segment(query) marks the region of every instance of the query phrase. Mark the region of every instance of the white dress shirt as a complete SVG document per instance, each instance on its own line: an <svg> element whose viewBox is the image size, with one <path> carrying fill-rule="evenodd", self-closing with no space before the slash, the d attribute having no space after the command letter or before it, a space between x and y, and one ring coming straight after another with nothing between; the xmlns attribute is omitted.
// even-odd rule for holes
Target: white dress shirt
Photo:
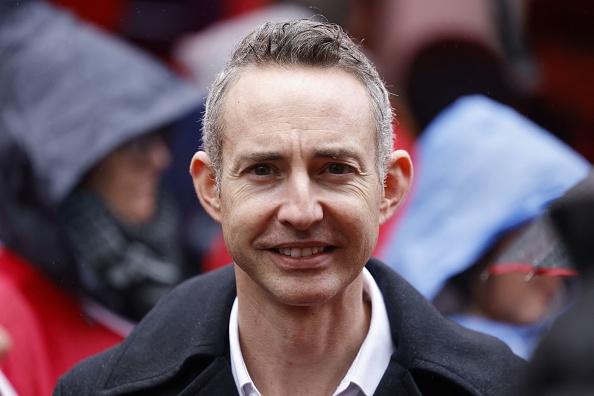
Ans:
<svg viewBox="0 0 594 396"><path fill-rule="evenodd" d="M395 350L391 335L390 327L383 297L375 281L366 268L363 268L363 279L364 297L370 301L372 308L371 320L368 333L358 353L345 376L332 396L371 396L377 388ZM254 384L247 370L240 347L238 329L238 299L236 298L232 308L229 323L229 336L232 373L240 396L262 396Z"/></svg>

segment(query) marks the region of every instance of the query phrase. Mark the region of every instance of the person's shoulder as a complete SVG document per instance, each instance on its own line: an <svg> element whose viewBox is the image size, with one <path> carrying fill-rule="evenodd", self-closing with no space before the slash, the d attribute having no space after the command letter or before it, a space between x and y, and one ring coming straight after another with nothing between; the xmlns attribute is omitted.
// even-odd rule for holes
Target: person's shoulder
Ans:
<svg viewBox="0 0 594 396"><path fill-rule="evenodd" d="M233 266L226 266L217 270L190 279L180 284L160 300L157 304L141 321L124 341L114 347L81 362L61 378L56 387L54 395L70 395L93 394L100 390L132 390L141 392L175 377L188 361L199 359L204 362L210 362L226 353L228 340L228 320L231 308L236 295Z"/></svg>
<svg viewBox="0 0 594 396"><path fill-rule="evenodd" d="M169 319L178 320L184 317L189 313L203 317L211 316L213 313L222 312L217 310L227 306L230 312L232 302L236 295L235 275L233 265L228 265L191 278L176 286L169 294L165 295L140 323L138 327L148 326L164 317Z"/></svg>
<svg viewBox="0 0 594 396"><path fill-rule="evenodd" d="M186 293L201 294L210 294L213 292L228 291L229 287L235 288L235 281L234 268L232 264L229 264L216 269L190 278L181 283L173 289L172 294L182 294Z"/></svg>
<svg viewBox="0 0 594 396"><path fill-rule="evenodd" d="M53 392L53 396L74 396L86 394L96 394L100 382L104 377L106 373L105 368L105 362L109 362L116 351L116 346L84 360L80 363L76 365L59 379Z"/></svg>

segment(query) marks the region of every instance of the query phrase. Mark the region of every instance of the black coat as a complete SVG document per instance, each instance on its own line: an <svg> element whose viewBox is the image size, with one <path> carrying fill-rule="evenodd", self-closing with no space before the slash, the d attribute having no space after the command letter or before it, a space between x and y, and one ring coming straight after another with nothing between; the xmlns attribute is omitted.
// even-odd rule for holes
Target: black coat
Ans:
<svg viewBox="0 0 594 396"><path fill-rule="evenodd" d="M100 354L83 361L61 378L54 391L54 395L238 395L231 369L228 336L228 318L236 295L234 273L231 265L221 269L192 279L179 286L159 303L121 344ZM513 354L506 345L494 338L467 330L442 317L430 303L397 274L375 259L371 259L366 265L382 291L388 312L392 335L396 350L375 395L504 395L511 394L524 367L524 361Z"/></svg>

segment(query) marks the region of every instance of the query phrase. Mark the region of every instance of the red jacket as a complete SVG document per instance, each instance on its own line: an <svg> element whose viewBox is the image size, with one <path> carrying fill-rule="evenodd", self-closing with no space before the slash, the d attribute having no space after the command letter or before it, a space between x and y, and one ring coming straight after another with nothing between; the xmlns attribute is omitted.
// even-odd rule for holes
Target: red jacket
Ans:
<svg viewBox="0 0 594 396"><path fill-rule="evenodd" d="M65 291L19 256L0 246L0 323L8 332L12 340L12 346L0 368L20 396L37 396L50 395L58 378L82 359L99 352L121 341L124 338L84 315L79 299Z"/></svg>

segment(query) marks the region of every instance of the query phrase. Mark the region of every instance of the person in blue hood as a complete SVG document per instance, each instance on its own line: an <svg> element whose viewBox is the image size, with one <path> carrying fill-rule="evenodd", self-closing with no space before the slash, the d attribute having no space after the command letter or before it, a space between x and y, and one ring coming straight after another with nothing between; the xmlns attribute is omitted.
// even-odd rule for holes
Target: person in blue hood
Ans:
<svg viewBox="0 0 594 396"><path fill-rule="evenodd" d="M543 321L550 317L563 286L562 280L557 275L568 274L558 268L543 272L534 268L544 260L559 261L552 252L548 255L544 247L536 249L537 256L511 260L504 253L524 234L526 226L545 212L548 205L587 175L591 165L572 149L546 131L508 107L478 94L460 98L436 116L420 135L416 148L418 170L408 209L380 256L448 316L464 326L496 336L507 342L516 354L529 359L535 345L546 327Z"/></svg>

